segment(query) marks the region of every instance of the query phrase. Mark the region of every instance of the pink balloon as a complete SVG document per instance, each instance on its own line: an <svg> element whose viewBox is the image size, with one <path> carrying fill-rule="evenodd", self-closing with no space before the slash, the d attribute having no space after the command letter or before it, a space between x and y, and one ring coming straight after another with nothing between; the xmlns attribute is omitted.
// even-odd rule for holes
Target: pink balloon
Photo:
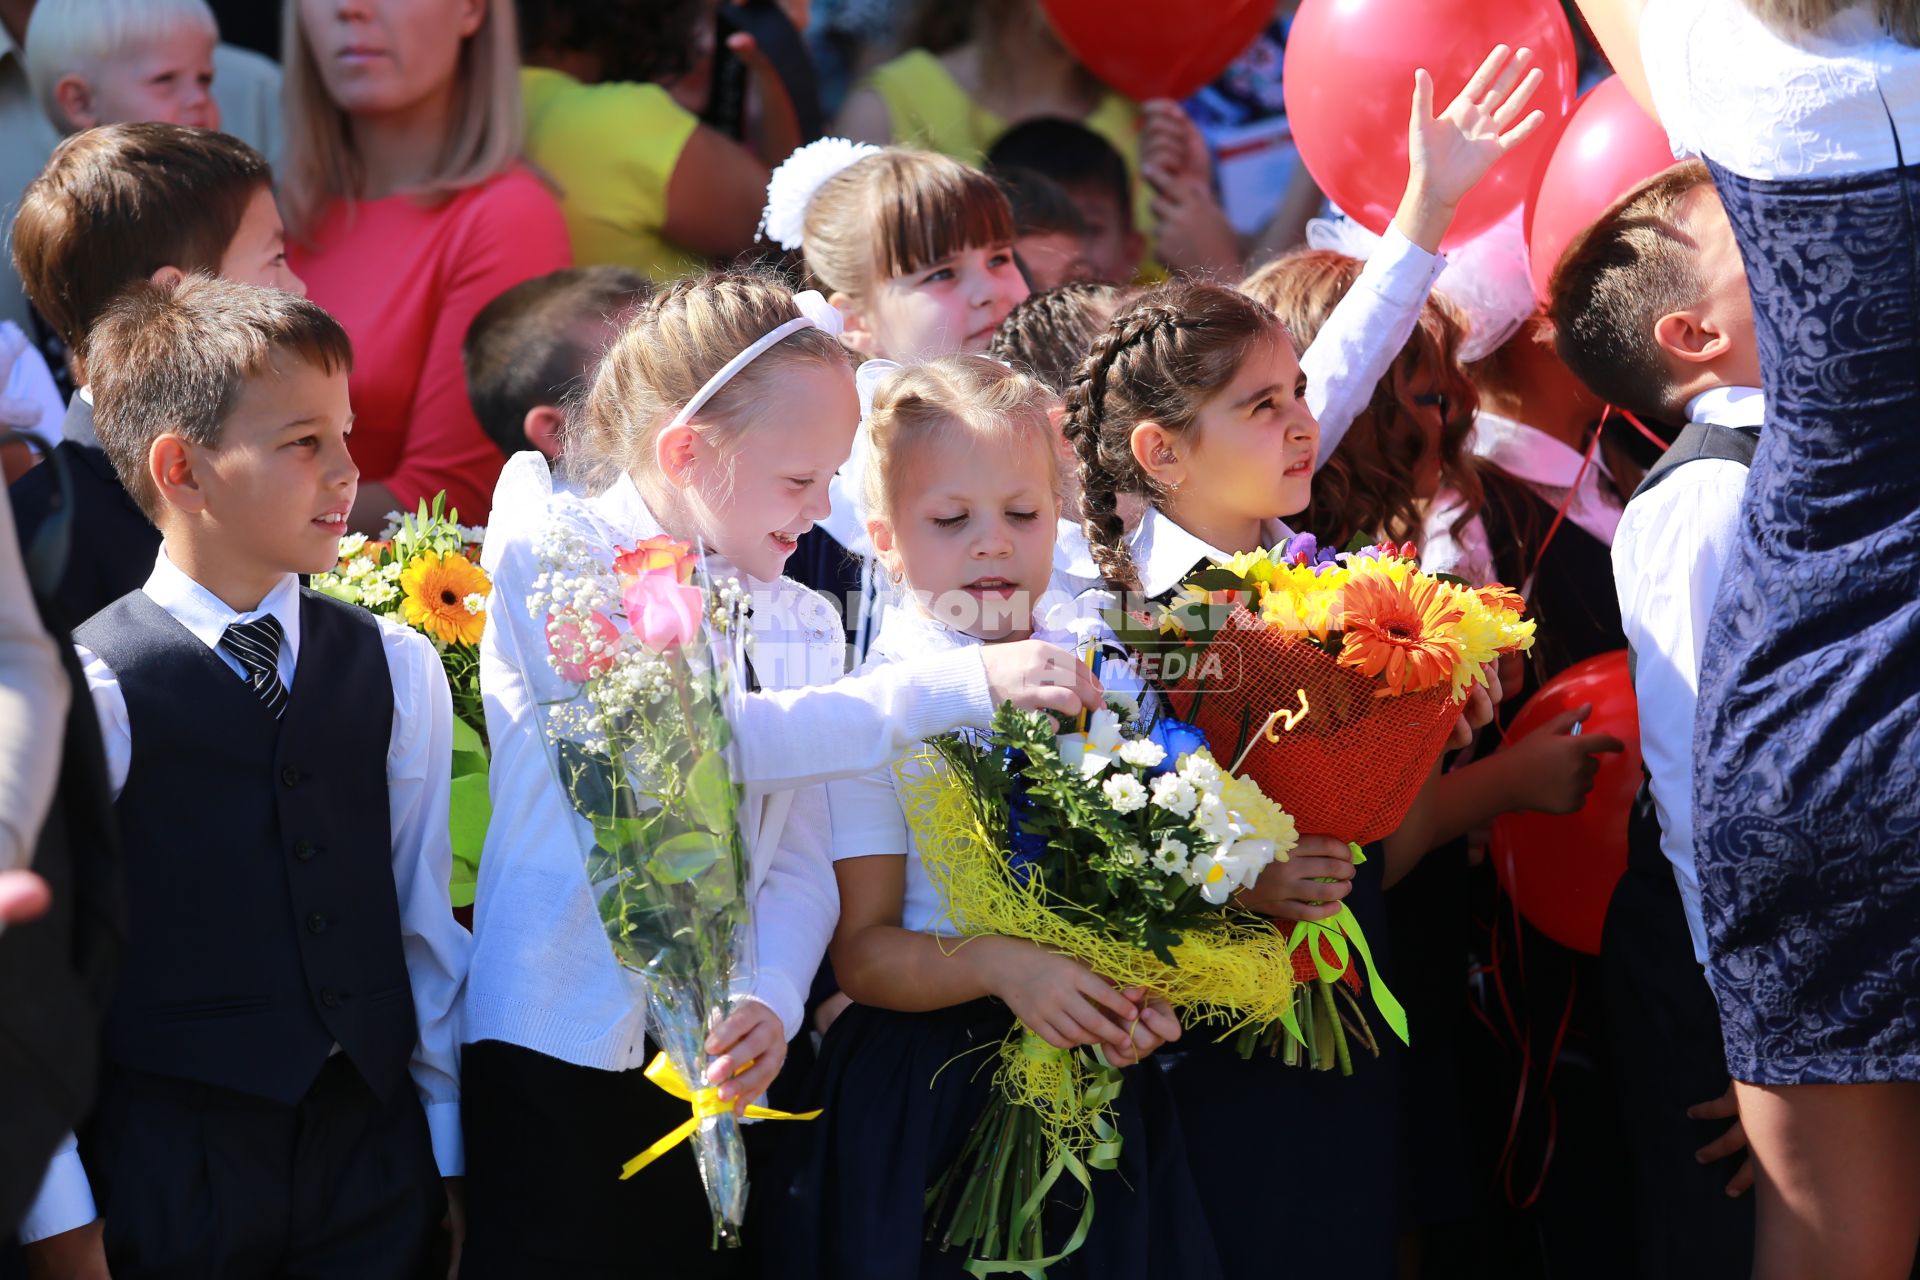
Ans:
<svg viewBox="0 0 1920 1280"><path fill-rule="evenodd" d="M1408 126L1415 70L1424 67L1435 80L1435 111L1445 108L1496 44L1529 48L1545 79L1528 106L1545 112L1548 125L1500 160L1462 202L1443 245L1449 248L1472 239L1521 206L1547 153L1541 135L1567 114L1573 102L1577 75L1572 33L1558 0L1304 0L1289 32L1283 81L1287 115L1303 161L1323 192L1354 219L1376 233L1385 233L1409 179Z"/></svg>
<svg viewBox="0 0 1920 1280"><path fill-rule="evenodd" d="M1536 296L1546 302L1551 274L1571 242L1632 186L1676 163L1665 132L1633 99L1618 76L1611 76L1580 98L1554 144L1529 199L1526 221L1530 271Z"/></svg>

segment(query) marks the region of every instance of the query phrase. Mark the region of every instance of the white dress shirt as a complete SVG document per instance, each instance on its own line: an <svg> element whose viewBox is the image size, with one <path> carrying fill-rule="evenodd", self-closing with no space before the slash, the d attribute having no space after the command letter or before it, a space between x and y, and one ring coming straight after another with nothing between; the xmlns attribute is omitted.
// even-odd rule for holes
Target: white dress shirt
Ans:
<svg viewBox="0 0 1920 1280"><path fill-rule="evenodd" d="M1141 581L1141 594L1151 599L1180 586L1202 560L1226 560L1232 557L1183 528L1151 505L1125 540ZM1083 528L1062 521L1054 558L1053 591L1077 597L1102 588L1104 584L1093 562ZM1262 547L1269 548L1280 545L1293 536L1293 532L1281 519L1266 520L1262 529Z"/></svg>
<svg viewBox="0 0 1920 1280"><path fill-rule="evenodd" d="M403 946L419 1034L409 1069L423 1102L438 1168L447 1177L464 1172L458 1093L461 1006L470 941L448 907L451 858L448 817L452 738L452 704L439 656L426 638L400 625L379 619L380 637L392 685L393 707L387 759L392 864ZM248 679L244 667L218 644L228 625L273 615L284 633L278 668L284 685L293 689L300 643L300 591L297 577L289 573L252 611L236 612L174 565L163 546L143 591L212 651L240 679ZM92 1222L95 1212L87 1178L71 1139L54 1158L33 1209L21 1226L21 1239L27 1243ZM125 783L132 758L131 728L125 697L112 670L83 646L77 646L101 728L109 781L116 797Z"/></svg>
<svg viewBox="0 0 1920 1280"><path fill-rule="evenodd" d="M1678 467L1659 484L1626 505L1611 551L1623 629L1634 654L1641 747L1661 828L1661 849L1673 865L1697 959L1704 964L1707 952L1695 858L1692 796L1694 719L1701 652L1720 579L1739 539L1739 511L1749 469L1725 459L1700 459ZM1687 407L1689 420L1737 427L1760 428L1765 416L1764 396L1755 388L1716 388L1693 399Z"/></svg>
<svg viewBox="0 0 1920 1280"><path fill-rule="evenodd" d="M1648 0L1641 19L1640 44L1651 93L1675 156L1702 155L1746 178L1768 180L1881 172L1920 155L1920 49L1900 42L1879 27L1869 6L1860 3L1836 16L1823 30L1790 40L1758 18L1744 0Z"/></svg>
<svg viewBox="0 0 1920 1280"><path fill-rule="evenodd" d="M494 603L481 649L482 686L493 754L490 781L494 815L481 864L475 906L475 948L466 1022L468 1040L500 1039L579 1066L618 1071L642 1065L646 1016L643 983L614 960L583 870L592 828L574 812L550 765L540 708L575 692L547 663L543 622L529 615L525 602L539 569L537 545L549 522L558 521L602 555L663 531L628 478L587 500L553 494L544 459L525 452L510 461L498 487L482 562L494 577ZM762 691L747 695L735 731L743 754L755 926L755 962L734 993L769 1005L791 1037L801 1029L806 995L837 919L837 885L830 865L824 781L871 771L923 737L990 721L993 710L978 652L929 654L861 677L842 676L846 648L837 612L825 598L785 580L750 582L752 663Z"/></svg>

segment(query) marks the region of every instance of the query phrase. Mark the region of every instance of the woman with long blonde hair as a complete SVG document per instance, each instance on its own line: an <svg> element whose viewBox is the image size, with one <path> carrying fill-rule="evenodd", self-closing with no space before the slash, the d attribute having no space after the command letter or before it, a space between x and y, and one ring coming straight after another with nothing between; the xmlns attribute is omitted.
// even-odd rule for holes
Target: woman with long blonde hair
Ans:
<svg viewBox="0 0 1920 1280"><path fill-rule="evenodd" d="M352 393L357 419L353 450L362 474L351 526L375 533L393 508L408 509L444 490L466 523L483 522L503 459L474 417L466 395L459 348L478 309L516 283L570 264L567 232L555 196L522 163L517 41L512 0L285 0L286 137L283 170L292 258L312 297L342 321L356 348Z"/></svg>

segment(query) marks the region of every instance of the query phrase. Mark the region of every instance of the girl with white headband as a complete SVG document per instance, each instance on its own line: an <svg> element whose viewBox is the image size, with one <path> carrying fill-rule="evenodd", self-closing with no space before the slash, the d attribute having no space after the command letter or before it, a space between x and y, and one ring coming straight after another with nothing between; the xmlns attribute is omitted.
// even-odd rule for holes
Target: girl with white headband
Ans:
<svg viewBox="0 0 1920 1280"><path fill-rule="evenodd" d="M763 1092L779 1070L839 913L822 783L874 770L923 737L986 722L1003 700L1070 713L1099 702L1097 683L1063 650L1037 641L930 656L857 677L844 677L844 642L833 604L781 575L798 538L829 512L828 483L848 456L859 414L838 314L821 298L754 275L718 273L678 283L645 305L608 352L581 407L568 463L583 468L588 498L554 492L543 458L521 453L502 475L483 561L494 577L493 611L480 659L491 743L493 817L476 897L474 957L467 992L463 1092L472 1229L462 1270L470 1277L632 1275L638 1225L650 1273L726 1275L739 1256L710 1253L709 1219L689 1148L679 1148L627 1182L615 1175L638 1148L685 1119L685 1106L640 1078L648 1053L642 985L615 962L589 891L577 818L547 763L542 709L571 691L547 663L543 620L530 615L528 597L542 590L540 546L556 529L603 556L661 534L703 544L716 577L734 576L751 595L751 692L738 718L755 922L754 962L709 1041L724 1096L740 1105Z"/></svg>

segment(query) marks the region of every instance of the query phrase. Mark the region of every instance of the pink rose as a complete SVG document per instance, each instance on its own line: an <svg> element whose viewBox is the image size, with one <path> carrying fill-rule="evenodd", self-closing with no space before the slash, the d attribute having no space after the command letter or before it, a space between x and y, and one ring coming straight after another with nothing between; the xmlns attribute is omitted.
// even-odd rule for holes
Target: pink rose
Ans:
<svg viewBox="0 0 1920 1280"><path fill-rule="evenodd" d="M675 582L672 576L664 574L646 574L627 583L623 595L626 617L633 634L646 649L663 653L686 644L698 634L705 611L705 598L701 589Z"/></svg>
<svg viewBox="0 0 1920 1280"><path fill-rule="evenodd" d="M575 615L560 620L549 614L546 632L550 651L563 678L575 683L584 683L606 673L612 666L620 638L617 628L604 614L595 611L582 622ZM600 651L594 652L591 647L596 640L600 642Z"/></svg>

